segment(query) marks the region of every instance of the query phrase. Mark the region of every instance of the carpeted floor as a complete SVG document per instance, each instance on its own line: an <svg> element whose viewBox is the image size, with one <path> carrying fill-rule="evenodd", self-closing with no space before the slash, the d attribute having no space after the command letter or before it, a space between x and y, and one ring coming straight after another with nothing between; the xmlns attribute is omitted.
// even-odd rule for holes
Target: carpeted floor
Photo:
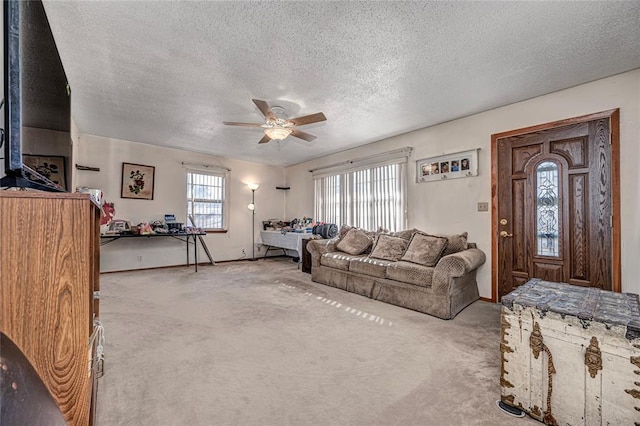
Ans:
<svg viewBox="0 0 640 426"><path fill-rule="evenodd" d="M290 259L280 258L200 267L198 274L188 267L106 274L101 276L101 318L106 331L105 375L99 382L98 425L512 425L539 424L528 418L516 419L500 412L494 403L499 397L499 305L477 301L452 320L446 321L312 282L309 274L302 273Z"/></svg>

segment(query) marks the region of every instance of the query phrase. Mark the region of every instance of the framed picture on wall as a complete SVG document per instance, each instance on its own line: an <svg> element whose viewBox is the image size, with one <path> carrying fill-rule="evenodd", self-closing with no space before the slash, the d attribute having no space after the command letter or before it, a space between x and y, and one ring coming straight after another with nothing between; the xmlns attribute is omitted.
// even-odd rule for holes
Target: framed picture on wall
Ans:
<svg viewBox="0 0 640 426"><path fill-rule="evenodd" d="M121 198L129 198L136 199L153 200L154 194L154 180L155 168L154 166L150 166L123 162L122 171L122 175Z"/></svg>
<svg viewBox="0 0 640 426"><path fill-rule="evenodd" d="M478 148L466 151L458 152L439 156L422 159L416 162L416 182L425 182L476 176L478 175Z"/></svg>
<svg viewBox="0 0 640 426"><path fill-rule="evenodd" d="M23 163L64 190L66 190L66 180L65 157L61 156L44 156L23 154Z"/></svg>

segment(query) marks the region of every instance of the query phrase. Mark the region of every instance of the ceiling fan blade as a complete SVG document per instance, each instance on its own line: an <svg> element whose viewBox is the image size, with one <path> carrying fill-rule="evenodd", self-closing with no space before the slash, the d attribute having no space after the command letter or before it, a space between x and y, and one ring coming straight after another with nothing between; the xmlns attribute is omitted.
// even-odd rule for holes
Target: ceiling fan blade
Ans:
<svg viewBox="0 0 640 426"><path fill-rule="evenodd" d="M265 101L256 99L251 99L254 103L259 109L265 117L271 120L276 120L277 118L269 106Z"/></svg>
<svg viewBox="0 0 640 426"><path fill-rule="evenodd" d="M328 120L324 117L326 116L321 112L309 115L291 119L287 120L292 123L296 126L300 126Z"/></svg>
<svg viewBox="0 0 640 426"><path fill-rule="evenodd" d="M268 143L271 139L265 134L261 140L260 139L259 144Z"/></svg>
<svg viewBox="0 0 640 426"><path fill-rule="evenodd" d="M301 131L297 129L294 129L291 134L291 136L310 142L318 138L317 137L308 133Z"/></svg>
<svg viewBox="0 0 640 426"><path fill-rule="evenodd" d="M253 123L233 122L226 122L226 121L222 124L234 126L254 127L260 127L264 124L260 123Z"/></svg>

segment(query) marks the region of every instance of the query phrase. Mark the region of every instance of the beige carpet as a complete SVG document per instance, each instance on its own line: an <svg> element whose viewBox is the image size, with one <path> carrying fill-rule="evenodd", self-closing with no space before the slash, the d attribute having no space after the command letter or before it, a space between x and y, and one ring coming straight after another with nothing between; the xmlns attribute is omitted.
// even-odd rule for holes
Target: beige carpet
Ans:
<svg viewBox="0 0 640 426"><path fill-rule="evenodd" d="M499 397L499 305L477 301L449 322L312 282L309 274L302 273L290 259L283 258L202 266L197 274L189 267L101 275L101 316L106 332L105 375L99 382L98 425L484 425L539 424L528 418L516 419L500 412L494 403Z"/></svg>

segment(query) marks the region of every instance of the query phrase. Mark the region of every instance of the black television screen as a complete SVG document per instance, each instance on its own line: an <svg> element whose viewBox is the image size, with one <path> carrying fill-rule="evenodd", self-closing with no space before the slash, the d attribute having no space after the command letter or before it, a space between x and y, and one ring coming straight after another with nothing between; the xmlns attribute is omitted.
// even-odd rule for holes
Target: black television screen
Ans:
<svg viewBox="0 0 640 426"><path fill-rule="evenodd" d="M53 191L69 190L70 186L72 147L70 131L71 117L70 89L46 15L43 4L39 1L12 1L4 1L4 68L5 74L4 89L5 97L4 102L5 140L4 145L5 171L0 187L28 187Z"/></svg>

